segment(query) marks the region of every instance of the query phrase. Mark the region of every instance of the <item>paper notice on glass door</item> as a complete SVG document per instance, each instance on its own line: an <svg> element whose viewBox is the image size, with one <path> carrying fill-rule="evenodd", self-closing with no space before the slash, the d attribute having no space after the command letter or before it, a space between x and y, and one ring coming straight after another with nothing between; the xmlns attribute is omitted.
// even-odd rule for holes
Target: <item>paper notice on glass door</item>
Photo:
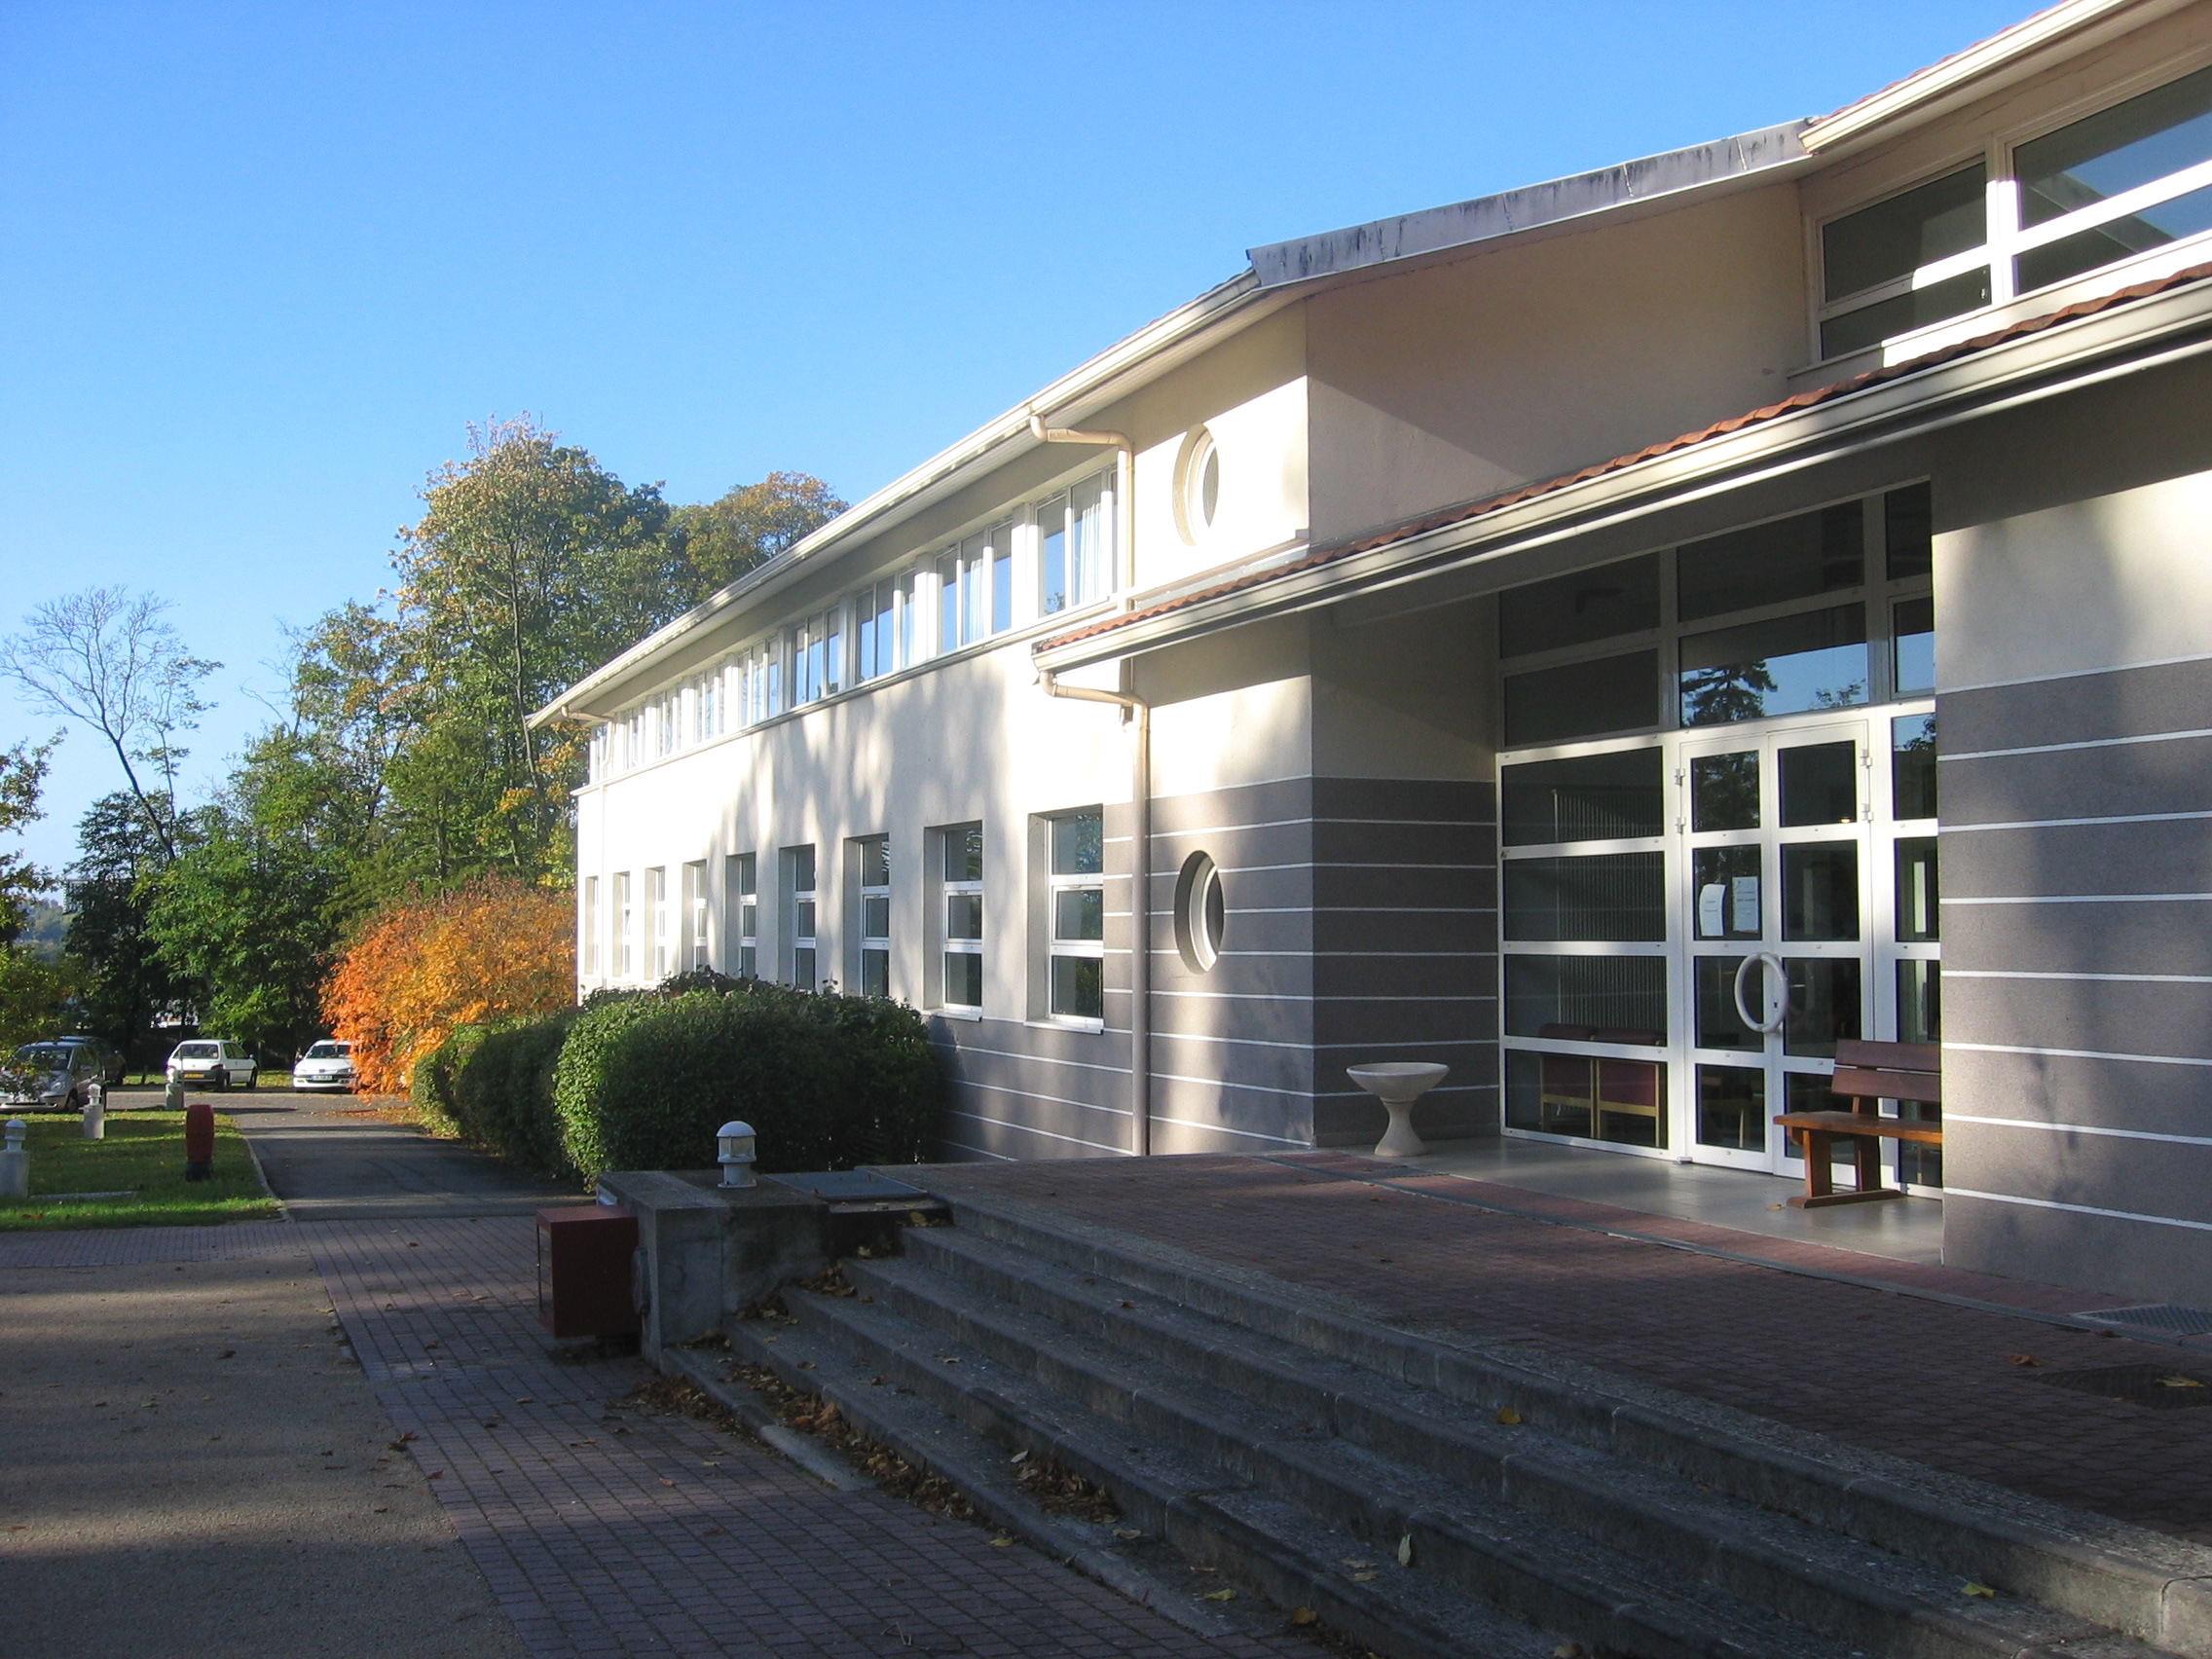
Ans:
<svg viewBox="0 0 2212 1659"><path fill-rule="evenodd" d="M1759 879L1756 875L1733 877L1733 931L1740 936L1756 936L1761 929Z"/></svg>
<svg viewBox="0 0 2212 1659"><path fill-rule="evenodd" d="M1724 911L1726 889L1722 883L1710 883L1700 887L1698 904L1698 933L1701 938L1725 938Z"/></svg>

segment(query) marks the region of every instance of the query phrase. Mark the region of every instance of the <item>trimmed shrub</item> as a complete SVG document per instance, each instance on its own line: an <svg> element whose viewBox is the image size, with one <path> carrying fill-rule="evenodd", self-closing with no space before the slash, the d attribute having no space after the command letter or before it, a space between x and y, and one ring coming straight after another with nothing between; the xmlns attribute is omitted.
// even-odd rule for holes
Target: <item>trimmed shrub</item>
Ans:
<svg viewBox="0 0 2212 1659"><path fill-rule="evenodd" d="M566 1161L587 1177L610 1169L679 1169L709 1167L715 1158L715 1129L732 1118L750 1123L758 1134L759 1168L768 1172L849 1167L857 1163L911 1161L925 1155L937 1130L940 1080L920 1014L897 1003L745 981L730 986L593 1001L575 1016L555 1070L554 1100Z"/></svg>
<svg viewBox="0 0 2212 1659"><path fill-rule="evenodd" d="M456 1067L452 1082L453 1112L464 1134L506 1157L549 1174L567 1169L553 1100L555 1067L575 1013L566 1009L557 1014L476 1028L481 1034Z"/></svg>
<svg viewBox="0 0 2212 1659"><path fill-rule="evenodd" d="M464 1133L459 1120L455 1097L455 1077L460 1066L481 1038L485 1027L466 1025L456 1028L437 1046L420 1056L414 1064L407 1084L409 1100L431 1132L451 1136Z"/></svg>

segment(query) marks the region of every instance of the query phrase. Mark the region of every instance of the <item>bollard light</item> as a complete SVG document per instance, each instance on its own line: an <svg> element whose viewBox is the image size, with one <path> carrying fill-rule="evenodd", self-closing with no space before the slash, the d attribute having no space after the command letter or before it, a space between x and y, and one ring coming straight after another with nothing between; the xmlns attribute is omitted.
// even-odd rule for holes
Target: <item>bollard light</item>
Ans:
<svg viewBox="0 0 2212 1659"><path fill-rule="evenodd" d="M751 1125L742 1122L732 1121L723 1124L718 1131L719 1154L719 1161L722 1169L721 1186L732 1188L749 1188L756 1185L756 1135Z"/></svg>
<svg viewBox="0 0 2212 1659"><path fill-rule="evenodd" d="M29 1197L28 1155L24 1145L27 1126L22 1119L9 1119L5 1125L5 1146L0 1151L0 1198L25 1198Z"/></svg>
<svg viewBox="0 0 2212 1659"><path fill-rule="evenodd" d="M83 1139L91 1140L104 1140L104 1085L94 1082L87 1086L87 1100L81 1119Z"/></svg>

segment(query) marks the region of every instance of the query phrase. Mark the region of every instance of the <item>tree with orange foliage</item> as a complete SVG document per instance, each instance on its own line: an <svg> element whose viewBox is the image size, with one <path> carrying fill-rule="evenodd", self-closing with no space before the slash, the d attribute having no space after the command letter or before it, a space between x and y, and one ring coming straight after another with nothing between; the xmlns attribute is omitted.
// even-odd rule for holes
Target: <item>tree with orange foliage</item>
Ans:
<svg viewBox="0 0 2212 1659"><path fill-rule="evenodd" d="M572 896L494 873L440 895L413 897L386 906L371 918L335 969L324 993L324 1009L335 1038L350 1043L360 1090L372 1093L403 1092L415 1064L461 1025L552 1012L572 1003L574 992L574 919Z"/></svg>

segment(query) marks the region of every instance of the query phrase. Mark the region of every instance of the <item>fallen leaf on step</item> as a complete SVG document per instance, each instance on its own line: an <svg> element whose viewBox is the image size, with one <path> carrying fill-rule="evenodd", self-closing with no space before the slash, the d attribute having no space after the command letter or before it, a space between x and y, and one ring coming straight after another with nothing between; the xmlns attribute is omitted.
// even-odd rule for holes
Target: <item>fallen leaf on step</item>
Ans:
<svg viewBox="0 0 2212 1659"><path fill-rule="evenodd" d="M1115 1536L1125 1541L1140 1538L1145 1535L1140 1530L1117 1527L1112 1530Z"/></svg>
<svg viewBox="0 0 2212 1659"><path fill-rule="evenodd" d="M659 1482L665 1487L673 1487L676 1483L671 1479L663 1477Z"/></svg>
<svg viewBox="0 0 2212 1659"><path fill-rule="evenodd" d="M1002 1534L992 1538L988 1541L992 1547L1007 1548L1012 1546L1014 1540L1009 1535Z"/></svg>
<svg viewBox="0 0 2212 1659"><path fill-rule="evenodd" d="M1029 1454L1024 1450L1014 1454L1009 1460L1011 1464L1019 1464L1025 1461Z"/></svg>
<svg viewBox="0 0 2212 1659"><path fill-rule="evenodd" d="M1318 1614L1310 1607L1300 1606L1292 1609L1288 1619L1295 1626L1306 1626L1317 1622Z"/></svg>
<svg viewBox="0 0 2212 1659"><path fill-rule="evenodd" d="M1377 1564L1371 1561L1360 1560L1352 1558L1343 1558L1342 1564L1345 1567L1355 1570L1375 1567Z"/></svg>
<svg viewBox="0 0 2212 1659"><path fill-rule="evenodd" d="M2009 1364L2023 1367L2039 1367L2042 1362L2033 1355L2023 1352L2015 1352L2008 1355Z"/></svg>
<svg viewBox="0 0 2212 1659"><path fill-rule="evenodd" d="M1134 1306L1133 1302L1128 1300L1124 1300L1119 1303L1122 1309L1132 1309Z"/></svg>
<svg viewBox="0 0 2212 1659"><path fill-rule="evenodd" d="M1199 1599L1211 1602L1224 1603L1235 1600L1238 1593L1233 1586L1218 1591L1205 1594Z"/></svg>
<svg viewBox="0 0 2212 1659"><path fill-rule="evenodd" d="M1350 1576L1352 1581L1356 1583L1366 1583L1371 1582L1377 1578L1378 1574L1373 1571L1354 1572Z"/></svg>
<svg viewBox="0 0 2212 1659"><path fill-rule="evenodd" d="M1989 1586L1970 1581L1962 1585L1963 1593L1970 1597L1992 1598L1996 1597L1996 1591Z"/></svg>
<svg viewBox="0 0 2212 1659"><path fill-rule="evenodd" d="M2179 1374L2158 1379L2158 1384L2163 1387L2186 1388L2199 1388L2206 1385L2197 1380L2187 1376Z"/></svg>
<svg viewBox="0 0 2212 1659"><path fill-rule="evenodd" d="M1499 1409L1495 1416L1495 1420L1500 1424L1510 1426L1522 1424L1525 1420L1515 1408L1508 1406Z"/></svg>
<svg viewBox="0 0 2212 1659"><path fill-rule="evenodd" d="M1414 1559L1414 1543L1412 1534L1408 1533L1402 1537L1397 1550L1397 1561L1401 1567L1411 1567Z"/></svg>

